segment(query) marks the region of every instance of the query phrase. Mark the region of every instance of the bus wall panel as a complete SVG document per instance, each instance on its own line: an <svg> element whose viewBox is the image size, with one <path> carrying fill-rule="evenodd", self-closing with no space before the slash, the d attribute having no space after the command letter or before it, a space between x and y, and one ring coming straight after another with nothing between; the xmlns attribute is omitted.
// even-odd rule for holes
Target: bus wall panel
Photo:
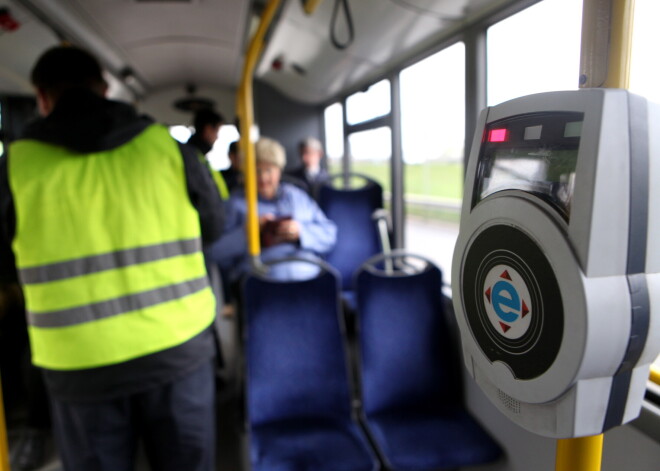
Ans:
<svg viewBox="0 0 660 471"><path fill-rule="evenodd" d="M294 101L285 96L269 85L260 81L256 81L254 86L255 100L255 121L259 128L260 135L276 139L285 147L287 158L287 168L293 168L301 164L298 152L298 143L307 137L315 137L323 141L323 108L319 106L309 105Z"/></svg>

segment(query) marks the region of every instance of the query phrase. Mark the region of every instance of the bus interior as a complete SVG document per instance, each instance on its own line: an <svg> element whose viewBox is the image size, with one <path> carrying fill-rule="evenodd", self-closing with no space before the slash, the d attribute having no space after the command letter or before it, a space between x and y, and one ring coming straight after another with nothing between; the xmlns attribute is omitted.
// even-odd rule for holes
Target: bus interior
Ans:
<svg viewBox="0 0 660 471"><path fill-rule="evenodd" d="M324 162L331 174L347 175L351 172L366 175L382 186L392 248L418 254L441 268L445 306L450 311L452 254L458 236L464 172L481 109L516 97L544 91L578 89L584 2L571 0L281 0L267 31L251 77L254 106L253 134L275 138L286 148L287 168L299 166L298 143L308 135L324 142ZM131 103L141 112L168 126L173 137L184 142L190 136L193 111L209 105L225 116L220 135L207 159L216 172L228 167L227 146L240 137L239 99L249 47L265 11L273 7L268 0L0 0L0 151L2 155L37 113L30 72L38 56L49 47L67 43L85 48L101 61L109 87L108 98ZM217 470L251 470L244 393L245 368L238 322L239 312L228 312L217 319L225 365L219 373ZM555 469L556 440L537 436L510 422L489 401L470 376L463 371L455 388L470 415L501 448L502 456L488 464L460 468L475 471L541 471ZM602 470L656 471L660 462L660 386L649 382L640 418L605 433ZM660 15L655 0L636 0L636 6L630 90L660 102L660 71L653 47L660 39L653 23ZM2 376L11 459L22 440L20 427L25 418L25 390L16 365L26 360L0 330ZM45 461L35 470L50 471L62 470L51 438ZM142 457L137 469L148 469Z"/></svg>

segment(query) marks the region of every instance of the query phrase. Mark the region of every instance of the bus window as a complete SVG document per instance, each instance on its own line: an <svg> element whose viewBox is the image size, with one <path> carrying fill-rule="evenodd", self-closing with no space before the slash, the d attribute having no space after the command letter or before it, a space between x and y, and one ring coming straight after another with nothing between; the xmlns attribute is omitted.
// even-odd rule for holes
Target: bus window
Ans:
<svg viewBox="0 0 660 471"><path fill-rule="evenodd" d="M571 0L545 0L489 27L487 34L487 101L489 106L517 97L540 92L578 88L581 32L582 2Z"/></svg>
<svg viewBox="0 0 660 471"><path fill-rule="evenodd" d="M458 207L462 196L462 162L464 150L465 91L465 48L462 41L402 71L401 76L402 136L403 158L406 165L405 174L405 192L408 214L418 214L420 209L414 202L424 199Z"/></svg>
<svg viewBox="0 0 660 471"><path fill-rule="evenodd" d="M366 91L356 93L348 97L346 101L347 120L348 124L356 124L388 114L391 108L390 88L390 84L389 80L383 80L371 86Z"/></svg>
<svg viewBox="0 0 660 471"><path fill-rule="evenodd" d="M463 187L463 166L465 123L465 43L459 42L403 70L400 75L402 115L401 119L403 159L405 164L404 179L404 193L406 208L406 244L412 251L425 255L440 266L447 280L450 273L452 254L457 233ZM442 244L437 239L442 237Z"/></svg>
<svg viewBox="0 0 660 471"><path fill-rule="evenodd" d="M328 170L330 174L337 174L342 172L342 160L344 153L343 113L343 107L341 103L336 103L327 107L324 112L325 135Z"/></svg>
<svg viewBox="0 0 660 471"><path fill-rule="evenodd" d="M657 59L657 45L660 41L660 31L657 24L657 20L660 16L660 4L655 0L636 0L635 5L633 37L630 77L630 91L642 95L655 102L660 103L660 63Z"/></svg>
<svg viewBox="0 0 660 471"><path fill-rule="evenodd" d="M381 127L373 129L353 133L349 135L349 143L351 155L351 171L355 173L360 173L370 177L379 183L383 188L384 192L389 192L390 188L390 169L391 147L391 129L388 127ZM389 199L385 196L385 200Z"/></svg>
<svg viewBox="0 0 660 471"><path fill-rule="evenodd" d="M189 138L191 137L193 130L192 126L176 125L169 128L170 135L178 141L182 143L186 143Z"/></svg>
<svg viewBox="0 0 660 471"><path fill-rule="evenodd" d="M230 163L228 156L228 150L230 143L238 140L240 136L236 126L229 124L223 124L219 132L218 137L207 157L212 168L216 170L224 170L230 167Z"/></svg>

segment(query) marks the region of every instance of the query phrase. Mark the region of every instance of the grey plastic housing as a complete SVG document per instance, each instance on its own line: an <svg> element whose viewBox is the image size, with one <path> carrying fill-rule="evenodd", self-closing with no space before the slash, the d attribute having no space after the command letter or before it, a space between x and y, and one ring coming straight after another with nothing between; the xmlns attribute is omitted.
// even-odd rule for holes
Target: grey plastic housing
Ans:
<svg viewBox="0 0 660 471"><path fill-rule="evenodd" d="M492 402L509 418L530 431L547 437L564 438L598 434L610 427L633 420L639 413L651 364L660 350L660 195L660 171L660 112L658 106L622 90L588 89L584 90L546 93L515 99L485 110L480 115L467 167L459 236L455 247L452 270L453 299L467 369ZM538 247L549 263L561 293L562 323L561 338L551 365L535 378L519 379L506 361L491 361L493 347L477 339L478 323L468 321L467 304L491 302L490 296L466 302L463 284L473 269L465 266L468 255L484 239L478 235L494 227L504 227L525 235ZM509 117L546 114L554 112L579 112L584 114L569 219L565 220L543 200L528 192L512 189L491 194L473 205L480 157L488 125ZM558 319L555 313L544 311L541 331ZM520 361L524 362L526 353L522 351Z"/></svg>

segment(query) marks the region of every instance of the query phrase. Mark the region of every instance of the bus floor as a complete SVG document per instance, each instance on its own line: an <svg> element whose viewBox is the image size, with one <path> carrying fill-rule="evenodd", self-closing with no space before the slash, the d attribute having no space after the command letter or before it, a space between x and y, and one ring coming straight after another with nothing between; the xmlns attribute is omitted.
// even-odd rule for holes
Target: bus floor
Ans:
<svg viewBox="0 0 660 471"><path fill-rule="evenodd" d="M217 326L221 339L222 350L225 367L218 372L218 385L216 403L217 422L216 437L217 441L216 450L216 470L221 471L239 471L248 470L247 439L244 422L244 406L240 386L240 363L239 346L237 340L236 318L232 316L222 316L218 319ZM58 457L53 438L49 436L46 442L46 460L44 465L34 471L63 471L62 465ZM20 432L11 428L11 422L8 434L11 461L15 461L21 438ZM139 448L135 471L153 471L148 464L143 450ZM11 466L11 471L21 471L13 462ZM20 410L17 415L19 422L22 414Z"/></svg>
<svg viewBox="0 0 660 471"><path fill-rule="evenodd" d="M217 404L217 427L216 470L221 471L240 471L247 470L247 443L242 424L240 411L243 406L237 395L220 392ZM46 452L47 458L45 464L34 471L64 471L57 455L52 438L48 438L46 446ZM135 471L154 471L149 466L142 450L140 449L138 455ZM9 436L11 457L17 440L16 434L10 431ZM21 471L18 467L11 465L12 471Z"/></svg>

